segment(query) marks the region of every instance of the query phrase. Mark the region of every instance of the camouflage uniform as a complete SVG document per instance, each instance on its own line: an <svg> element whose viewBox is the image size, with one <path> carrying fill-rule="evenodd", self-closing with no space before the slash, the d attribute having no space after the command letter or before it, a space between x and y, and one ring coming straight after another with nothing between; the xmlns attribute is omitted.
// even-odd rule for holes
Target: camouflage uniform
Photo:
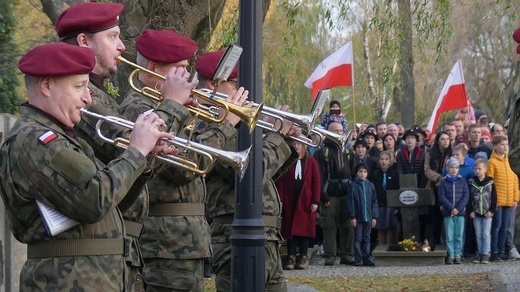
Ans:
<svg viewBox="0 0 520 292"><path fill-rule="evenodd" d="M515 97L515 99L512 110L511 109L509 123L507 131L509 143L509 159L510 165L513 171L520 177L520 92L518 92ZM514 244L520 246L520 212L516 212L515 217L515 228L514 232L515 236L514 240Z"/></svg>
<svg viewBox="0 0 520 292"><path fill-rule="evenodd" d="M132 287L130 291L144 291L144 285L141 276L141 271L143 267L143 262L138 238L148 213L149 200L147 187L145 186L139 189L131 188L128 198L134 198L125 200L119 206L125 220L126 237L131 241L131 247L129 255L126 259L128 267L126 274L127 287ZM86 115L82 115L81 121L77 124L75 128L79 136L86 141L92 147L97 158L106 163L115 158L122 150L100 139L96 133L95 126L98 120ZM120 116L116 110L119 106L117 102L110 96L105 91L104 87L97 82L93 73L90 74L91 84L89 88L91 92L92 104L87 107L87 110L94 108L98 112L105 115L116 116ZM103 125L104 134L109 138L122 137L128 138L131 130L125 129L105 123Z"/></svg>
<svg viewBox="0 0 520 292"><path fill-rule="evenodd" d="M216 274L216 285L217 291L230 291L231 269L231 244L229 238L232 232L232 222L235 208L234 171L231 167L217 162L216 166L206 179L208 194L207 208L209 217L213 219L211 229L213 256L212 263L213 269ZM281 201L273 180L286 171L289 166L299 157L295 150L288 145L281 136L275 133L268 133L263 140L263 194L262 198L264 222L266 217L278 219L281 215ZM266 222L265 232L267 237L265 270L266 280L266 291L287 291L279 250L281 240L280 227ZM225 123L228 125L220 128L216 125L209 125L198 138L203 143L216 148L222 148L229 151L235 151L235 144L236 133L230 123Z"/></svg>
<svg viewBox="0 0 520 292"><path fill-rule="evenodd" d="M126 273L123 254L126 246L124 239L125 230L122 215L117 207L132 187L139 189L147 181L140 176L146 167L147 160L137 149L130 147L106 166L95 158L93 149L84 141L74 136L73 130L57 124L55 119L31 105L22 105L21 116L7 135L6 140L1 149L0 160L1 174L0 187L13 235L20 241L28 244L28 257L20 276L20 291L124 291L125 287L123 278ZM81 223L53 237L48 234L38 212L35 199L54 207L61 213ZM63 248L64 240L73 241L73 244L96 248L87 257L85 252L70 252L71 248ZM49 243L58 250L44 252L35 250ZM41 141L42 134L54 133L55 137L50 141ZM106 252L107 244L118 251ZM108 255L98 255L103 251Z"/></svg>
<svg viewBox="0 0 520 292"><path fill-rule="evenodd" d="M150 198L150 214L145 222L145 226L140 241L145 264L143 275L148 291L204 291L203 272L203 259L210 256L210 248L209 227L204 215L204 203L206 199L206 192L203 178L175 167L168 167L164 166L148 183ZM119 109L120 113L131 119L135 119L139 114L146 112L157 107L156 102L134 91L130 91L125 98ZM170 103L175 105L171 111L175 113L175 123L171 123L168 131L176 133L181 137L186 138L183 132L179 131L180 123L189 120L191 116L185 107L170 100L165 100L160 104ZM138 87L145 86L139 81L135 81ZM201 213L194 210L187 210L192 207L198 208ZM160 117L164 115L155 111Z"/></svg>

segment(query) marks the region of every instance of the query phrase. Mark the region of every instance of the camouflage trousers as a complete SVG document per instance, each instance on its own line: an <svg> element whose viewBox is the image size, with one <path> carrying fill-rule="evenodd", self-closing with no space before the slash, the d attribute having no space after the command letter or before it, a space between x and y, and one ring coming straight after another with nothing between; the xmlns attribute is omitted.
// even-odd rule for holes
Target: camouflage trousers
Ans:
<svg viewBox="0 0 520 292"><path fill-rule="evenodd" d="M520 248L520 213L518 210L519 207L517 207L515 217L510 220L514 220L514 242L515 245Z"/></svg>
<svg viewBox="0 0 520 292"><path fill-rule="evenodd" d="M144 284L142 276L142 264L143 260L139 245L138 238L132 237L130 240L129 255L125 258L126 264L126 268L125 272L126 274L125 278L126 284L125 282L126 291L139 292L145 292Z"/></svg>
<svg viewBox="0 0 520 292"><path fill-rule="evenodd" d="M145 259L145 266L143 272L143 277L147 291L159 292L174 291L204 291L203 258L199 259L178 260L170 259Z"/></svg>
<svg viewBox="0 0 520 292"><path fill-rule="evenodd" d="M127 287L127 291L138 292L143 292L145 291L144 284L140 268L132 266L129 266L127 262L127 267L126 272L127 274L125 278L126 278L126 282L125 287Z"/></svg>
<svg viewBox="0 0 520 292"><path fill-rule="evenodd" d="M277 241L267 241L265 248L265 268L266 284L265 291L287 291L287 288L285 280L279 251L280 245ZM225 243L212 243L213 255L212 264L213 270L216 275L216 285L217 291L226 292L231 291L231 245L230 241Z"/></svg>
<svg viewBox="0 0 520 292"><path fill-rule="evenodd" d="M339 229L340 250L338 254L342 257L348 257L353 256L354 242L354 231L347 214L347 200L346 196L341 197L330 197L330 207L322 206L320 210L320 225L323 231L323 245L325 257L337 257L337 233Z"/></svg>

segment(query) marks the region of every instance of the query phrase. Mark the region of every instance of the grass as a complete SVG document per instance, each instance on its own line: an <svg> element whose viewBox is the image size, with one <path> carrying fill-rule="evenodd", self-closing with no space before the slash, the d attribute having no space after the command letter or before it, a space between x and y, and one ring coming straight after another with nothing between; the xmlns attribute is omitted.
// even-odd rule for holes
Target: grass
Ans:
<svg viewBox="0 0 520 292"><path fill-rule="evenodd" d="M405 276L388 276L366 277L331 277L309 278L286 278L288 284L305 284L319 291L416 291L492 291L493 289L491 281L486 274L470 274L468 275L427 275ZM205 285L206 291L215 291L214 278L212 279L206 279Z"/></svg>

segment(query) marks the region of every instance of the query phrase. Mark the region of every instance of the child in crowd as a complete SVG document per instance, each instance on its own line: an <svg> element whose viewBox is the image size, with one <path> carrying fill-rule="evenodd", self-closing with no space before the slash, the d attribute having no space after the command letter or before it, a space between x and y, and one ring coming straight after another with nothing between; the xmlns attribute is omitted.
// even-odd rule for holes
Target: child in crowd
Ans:
<svg viewBox="0 0 520 292"><path fill-rule="evenodd" d="M452 156L458 160L459 164L459 170L458 174L467 182L467 181L475 176L474 169L474 160L467 155L467 145L461 142L452 148ZM473 254L476 254L477 245L475 241L475 231L472 222L469 217L469 212L467 212L466 221L466 225L464 231L463 244L461 253L464 257L468 257ZM466 207L467 211L471 209L471 203L468 199L468 203ZM448 170L446 169L444 176Z"/></svg>
<svg viewBox="0 0 520 292"><path fill-rule="evenodd" d="M459 164L459 175L461 176L467 181L475 176L474 169L474 160L467 155L467 145L463 143L458 144L452 148L452 156L458 160ZM443 174L444 175L448 174L448 169L446 169Z"/></svg>
<svg viewBox="0 0 520 292"><path fill-rule="evenodd" d="M495 212L497 200L496 190L493 179L487 176L486 177L487 166L485 161L481 159L477 159L474 164L474 168L475 176L468 181L470 196L471 207L470 212L470 216L473 220L477 245L477 253L473 262L476 263L488 264L490 259L491 229L493 213Z"/></svg>
<svg viewBox="0 0 520 292"><path fill-rule="evenodd" d="M395 163L395 151L387 150L380 153L379 158L379 165L377 169L370 173L370 180L375 186L377 196L378 208L378 219L374 229L377 229L379 244L393 244L396 240L396 227L398 223L397 212L396 208L387 206L386 190L395 190L399 189L399 175Z"/></svg>
<svg viewBox="0 0 520 292"><path fill-rule="evenodd" d="M487 175L493 179L496 188L497 198L497 206L495 214L493 216L491 234L491 250L492 254L491 261L500 261L507 258L510 251L514 249L516 252L515 246L506 247L507 234L513 209L515 209L520 198L519 193L519 189L518 178L511 168L509 162L507 153L508 151L508 137L504 135L499 134L492 137L493 151L487 164Z"/></svg>
<svg viewBox="0 0 520 292"><path fill-rule="evenodd" d="M347 203L348 213L350 217L352 226L354 227L355 247L355 266L374 266L375 264L370 259L370 237L371 229L375 226L378 213L377 197L374 185L367 179L368 175L368 164L361 162L355 166L356 179L349 185L347 193Z"/></svg>
<svg viewBox="0 0 520 292"><path fill-rule="evenodd" d="M441 180L438 191L440 206L444 219L444 223L446 234L446 243L448 255L446 264L461 264L461 255L464 229L465 223L466 207L469 197L469 189L466 180L459 175L459 162L456 158L452 157L447 161L448 169L448 174Z"/></svg>

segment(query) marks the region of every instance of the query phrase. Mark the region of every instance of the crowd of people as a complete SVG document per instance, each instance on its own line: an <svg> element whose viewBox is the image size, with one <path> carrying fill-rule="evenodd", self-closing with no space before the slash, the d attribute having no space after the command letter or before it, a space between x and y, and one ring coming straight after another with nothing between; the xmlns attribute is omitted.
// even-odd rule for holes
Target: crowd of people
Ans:
<svg viewBox="0 0 520 292"><path fill-rule="evenodd" d="M302 212L309 214L308 204L319 204L317 215L321 237L313 239L318 250L322 247L326 265L333 265L339 255L341 264L375 266L370 252L379 244L395 244L403 240L401 215L398 207L388 206L386 190L400 190L399 174L415 174L418 188L430 189L435 200L431 206L418 206L420 233L413 236L419 241L434 245L445 244L447 248L446 264L461 264L463 258L472 258L474 263L485 263L519 259L520 255L514 243L516 206L520 198L518 178L509 165L508 155L508 140L505 127L497 123L491 123L483 110L474 111L465 109L460 111L452 122L446 123L433 135L418 125L405 130L401 123L362 123L354 129L351 142L343 145L327 138L318 149L313 149L313 156L318 162L322 187L304 198L300 206L306 206L307 210L291 209L291 203L283 208L283 226L291 222L301 228L302 221L292 221ZM335 133L345 132L346 119L337 109L339 102L333 99L330 103L330 111L322 117L321 126ZM289 253L291 257L286 269L304 268L308 265L292 265L293 258L306 260L306 247L297 255L292 247ZM279 189L282 200L294 197L291 189ZM306 227L312 230L312 223ZM287 234L289 239L295 234Z"/></svg>

